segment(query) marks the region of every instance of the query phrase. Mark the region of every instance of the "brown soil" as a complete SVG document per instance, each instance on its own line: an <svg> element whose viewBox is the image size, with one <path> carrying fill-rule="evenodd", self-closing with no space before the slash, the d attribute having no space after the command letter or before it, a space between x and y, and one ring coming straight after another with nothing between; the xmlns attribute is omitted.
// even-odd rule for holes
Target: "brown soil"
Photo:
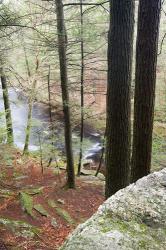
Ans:
<svg viewBox="0 0 166 250"><path fill-rule="evenodd" d="M8 249L20 249L37 250L58 249L62 244L66 238L74 229L79 223L81 223L91 216L97 209L104 199L103 192L103 186L95 183L96 182L86 182L86 178L76 178L77 189L68 189L64 188L66 179L65 178L66 174L64 170L59 172L59 174L55 174L52 168L46 168L43 175L41 169L41 168L37 160L26 157L27 158L22 158L20 153L9 148L4 148L5 152L10 151L12 162L7 166L5 161L2 146L0 152L0 163L1 161L0 170L1 175L0 182L0 191L8 190L12 193L6 197L0 197L0 218L6 218L19 221L22 221L38 228L39 230L34 236L29 238L27 237L18 235L19 228L14 232L11 227L5 226L0 223L0 242L2 241ZM48 216L43 216L38 212L33 209L34 217L27 214L23 209L21 205L19 192L27 190L43 187L41 192L31 196L33 199L33 204L41 204L48 214ZM50 200L55 201L57 208L67 212L72 220L72 222L67 221L64 216L57 212L57 210L49 205ZM53 217L56 222L57 226L51 224ZM25 178L21 178L21 176L25 176Z"/></svg>

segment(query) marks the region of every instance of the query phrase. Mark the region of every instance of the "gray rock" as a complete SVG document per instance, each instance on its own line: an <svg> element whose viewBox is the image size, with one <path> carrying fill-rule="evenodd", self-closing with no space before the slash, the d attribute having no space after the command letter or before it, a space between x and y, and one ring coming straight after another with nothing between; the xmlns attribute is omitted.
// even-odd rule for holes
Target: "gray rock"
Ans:
<svg viewBox="0 0 166 250"><path fill-rule="evenodd" d="M52 218L51 220L51 224L56 230L58 226L58 224L55 218Z"/></svg>
<svg viewBox="0 0 166 250"><path fill-rule="evenodd" d="M96 214L95 214L87 221L76 229L61 248L61 250L139 250L166 250L166 187L165 183L166 179L166 168L161 171L152 174L139 180L135 183L121 190L107 200L104 204L100 206Z"/></svg>

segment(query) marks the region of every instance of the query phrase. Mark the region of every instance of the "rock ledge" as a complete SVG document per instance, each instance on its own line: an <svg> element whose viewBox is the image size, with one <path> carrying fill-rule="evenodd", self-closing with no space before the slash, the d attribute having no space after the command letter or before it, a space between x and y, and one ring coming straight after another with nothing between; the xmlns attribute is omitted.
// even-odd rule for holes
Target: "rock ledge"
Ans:
<svg viewBox="0 0 166 250"><path fill-rule="evenodd" d="M119 191L105 202L91 218L77 228L61 248L61 250L134 250L166 250L166 168L158 172L156 172L145 177L139 180L135 183Z"/></svg>

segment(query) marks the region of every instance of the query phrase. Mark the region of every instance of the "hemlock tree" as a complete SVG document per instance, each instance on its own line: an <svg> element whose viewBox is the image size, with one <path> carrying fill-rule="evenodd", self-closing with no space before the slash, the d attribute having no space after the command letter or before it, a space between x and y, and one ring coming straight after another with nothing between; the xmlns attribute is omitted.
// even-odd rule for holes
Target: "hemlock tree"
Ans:
<svg viewBox="0 0 166 250"><path fill-rule="evenodd" d="M127 0L111 0L110 3L111 6L109 39L108 44L108 79L107 102L107 110L106 133L106 187L105 194L107 198L120 189L123 188L129 184L129 175L130 153L130 96L131 74L131 69L133 42L134 13L134 0L129 1Z"/></svg>
<svg viewBox="0 0 166 250"><path fill-rule="evenodd" d="M70 108L69 99L68 82L67 61L66 51L67 43L66 31L65 27L64 18L63 5L62 0L55 0L55 1L57 20L58 43L59 60L60 66L60 70L61 86L62 94L63 110L64 116L65 136L65 143L67 166L67 186L70 188L74 188L75 186L74 162L72 148L72 133L71 129Z"/></svg>
<svg viewBox="0 0 166 250"><path fill-rule="evenodd" d="M131 181L134 182L145 175L149 174L151 165L152 140L153 122L154 113L155 91L156 77L157 55L158 44L159 28L160 16L161 4L161 0L140 0L139 5L138 23L137 40L136 60L135 87L134 119L133 140L132 166L131 169Z"/></svg>
<svg viewBox="0 0 166 250"><path fill-rule="evenodd" d="M6 122L7 138L7 143L12 144L13 144L14 140L13 132L12 121L11 111L10 107L10 103L8 91L8 86L6 77L3 66L4 65L0 65L0 73L2 88L3 93L3 97L5 113ZM2 64L2 60L1 63Z"/></svg>

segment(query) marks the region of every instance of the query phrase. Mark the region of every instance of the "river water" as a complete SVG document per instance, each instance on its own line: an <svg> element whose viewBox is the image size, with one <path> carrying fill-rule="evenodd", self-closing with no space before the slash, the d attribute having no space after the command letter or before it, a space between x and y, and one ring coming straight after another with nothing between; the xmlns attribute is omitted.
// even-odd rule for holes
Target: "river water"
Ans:
<svg viewBox="0 0 166 250"><path fill-rule="evenodd" d="M25 130L27 122L28 108L27 98L18 90L20 89L9 88L9 95L11 106L12 120L13 124L14 136L14 143L19 149L23 149L25 140ZM35 103L33 107L32 122L32 129L30 139L29 150L34 151L39 150L39 134L43 144L49 145L51 143L52 139L49 123L49 118L48 109L43 105L39 103ZM100 135L96 133L86 133L86 138L84 138L83 153L83 157L86 159L94 159L99 156L101 149L100 139ZM56 126L54 130L54 145L57 149L63 153L65 153L64 148L64 130L62 121L56 121ZM72 133L73 145L73 151L75 155L79 155L79 136L76 131ZM2 112L0 122L0 126L5 126L4 107L3 101L2 90L0 90L0 112Z"/></svg>

